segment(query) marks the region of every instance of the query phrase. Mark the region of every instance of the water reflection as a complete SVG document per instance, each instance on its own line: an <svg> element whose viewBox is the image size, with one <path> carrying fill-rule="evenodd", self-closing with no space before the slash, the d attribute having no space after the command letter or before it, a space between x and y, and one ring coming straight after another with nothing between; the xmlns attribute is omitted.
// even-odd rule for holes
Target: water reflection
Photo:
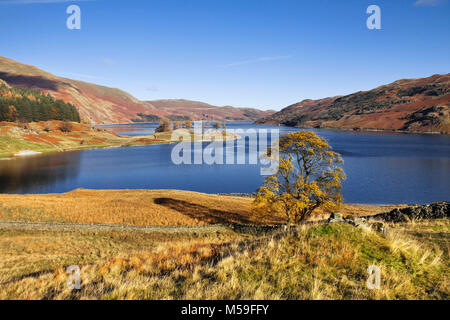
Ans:
<svg viewBox="0 0 450 320"><path fill-rule="evenodd" d="M20 158L9 160L0 161L0 193L33 193L48 192L49 188L57 190L59 186L64 185L76 179L79 173L80 168L81 152L65 152L63 153L57 153L49 155L43 155Z"/></svg>

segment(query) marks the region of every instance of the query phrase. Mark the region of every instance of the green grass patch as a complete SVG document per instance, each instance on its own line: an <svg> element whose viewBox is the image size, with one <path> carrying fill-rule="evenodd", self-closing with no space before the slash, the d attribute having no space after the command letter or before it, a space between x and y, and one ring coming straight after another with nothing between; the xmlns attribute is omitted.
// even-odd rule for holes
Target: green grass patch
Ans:
<svg viewBox="0 0 450 320"><path fill-rule="evenodd" d="M5 135L0 135L0 157L9 157L21 151L26 150L30 150L38 152L45 152L57 150L56 148L50 145L32 142L23 140L18 138L12 137Z"/></svg>

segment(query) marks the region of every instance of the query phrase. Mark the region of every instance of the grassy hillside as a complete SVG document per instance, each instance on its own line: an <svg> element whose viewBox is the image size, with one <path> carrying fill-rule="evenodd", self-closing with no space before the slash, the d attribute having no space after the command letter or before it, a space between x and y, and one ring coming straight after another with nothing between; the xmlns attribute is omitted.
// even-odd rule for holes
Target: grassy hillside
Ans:
<svg viewBox="0 0 450 320"><path fill-rule="evenodd" d="M195 233L175 234L150 234L115 232L106 233L98 232L94 233L0 230L0 299L448 299L449 291L448 237L449 227L447 219L434 221L390 226L391 231L386 239L369 230L356 228L346 224L338 224L300 227L295 233L264 236L254 236L229 232L203 234ZM71 291L67 288L65 268L70 265L80 265L82 286L80 291ZM374 263L381 268L381 289L369 290L366 286L366 268Z"/></svg>
<svg viewBox="0 0 450 320"><path fill-rule="evenodd" d="M250 209L251 198L202 194L193 192L162 190L135 190L109 191L77 190L66 194L32 195L0 195L0 299L447 299L450 291L448 250L450 225L448 219L415 221L407 223L387 224L389 233L385 236L364 227L357 228L345 223L303 225L289 231L258 232L246 233L246 229L214 228L207 224L248 223L286 223L281 217L255 216ZM346 205L342 208L345 215L365 215L389 211L393 206ZM77 264L81 269L81 290L70 291L67 286L66 267ZM374 264L381 268L381 286L379 290L371 290L366 287L367 267ZM121 224L115 229L105 228L106 224ZM317 218L327 217L329 213L319 212ZM153 231L139 226L153 225Z"/></svg>

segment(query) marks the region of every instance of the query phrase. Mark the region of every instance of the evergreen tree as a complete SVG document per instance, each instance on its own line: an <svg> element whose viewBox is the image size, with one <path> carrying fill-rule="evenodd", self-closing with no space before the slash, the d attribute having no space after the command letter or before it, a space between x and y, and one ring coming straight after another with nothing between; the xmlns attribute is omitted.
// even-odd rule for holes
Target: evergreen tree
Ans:
<svg viewBox="0 0 450 320"><path fill-rule="evenodd" d="M66 103L62 100L56 100L49 94L44 94L38 90L23 88L10 88L4 85L0 85L0 121L17 121L17 119L22 119L30 122L33 121L42 121L55 120L79 122L81 121L79 113L74 105L70 103Z"/></svg>

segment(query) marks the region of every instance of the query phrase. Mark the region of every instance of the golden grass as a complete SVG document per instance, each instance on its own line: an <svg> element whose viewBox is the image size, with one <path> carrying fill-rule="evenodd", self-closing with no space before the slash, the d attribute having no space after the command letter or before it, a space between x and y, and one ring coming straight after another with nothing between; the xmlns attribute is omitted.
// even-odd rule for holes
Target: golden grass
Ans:
<svg viewBox="0 0 450 320"><path fill-rule="evenodd" d="M300 227L296 234L281 234L276 237L270 236L258 237L225 233L205 235L167 235L108 233L71 233L24 231L0 231L0 299L216 299L447 299L450 291L448 255L436 241L423 242L420 237L412 234L420 232L422 223L425 229L434 231L448 248L448 219L407 225L390 225L391 233L386 239L371 231L355 228L347 224L338 224ZM67 288L65 268L73 264L80 265L81 271L82 287L80 291L71 291ZM382 268L381 289L369 290L365 284L367 277L366 268L373 263Z"/></svg>
<svg viewBox="0 0 450 320"><path fill-rule="evenodd" d="M51 221L64 222L112 224L165 226L194 225L201 225L217 223L239 222L250 223L274 223L278 220L268 217L258 220L252 216L250 211L251 199L247 198L212 195L193 192L169 190L113 190L103 191L79 189L65 194L33 195L0 195L0 219L12 221L40 221L47 222Z"/></svg>
<svg viewBox="0 0 450 320"><path fill-rule="evenodd" d="M96 223L103 224L117 224L147 226L160 226L201 225L223 223L268 224L285 223L284 217L262 216L255 217L251 212L251 206L252 198L214 195L186 191L166 190L89 190L80 189L64 194L32 195L16 195L0 194L0 220L15 221L50 222ZM391 210L391 206L351 205L344 205L342 211L346 214L361 215L374 214ZM316 218L327 218L329 213L318 210Z"/></svg>

